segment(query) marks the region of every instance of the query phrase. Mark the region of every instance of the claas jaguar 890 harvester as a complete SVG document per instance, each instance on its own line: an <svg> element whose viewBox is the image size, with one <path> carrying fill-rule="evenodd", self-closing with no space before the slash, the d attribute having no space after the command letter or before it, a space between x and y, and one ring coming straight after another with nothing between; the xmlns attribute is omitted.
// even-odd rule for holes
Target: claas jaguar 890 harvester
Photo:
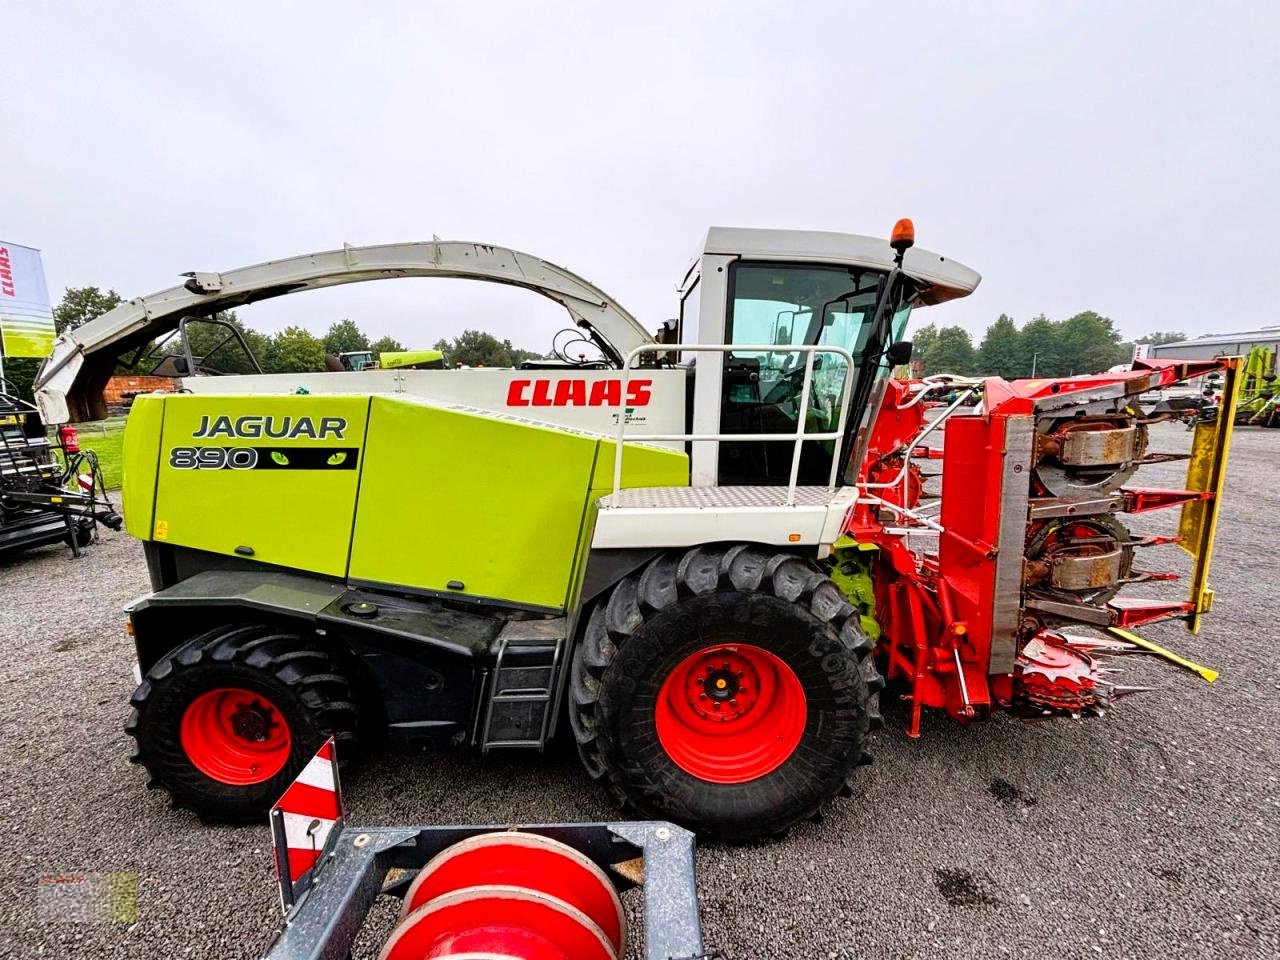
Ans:
<svg viewBox="0 0 1280 960"><path fill-rule="evenodd" d="M586 770L631 811L729 839L778 834L843 795L882 719L879 702L886 680L909 705L903 721L918 735L926 708L967 722L1006 712L1029 718L1098 714L1126 691L1105 661L1128 645L1108 632L1176 618L1195 631L1212 598L1206 580L1232 413L1198 426L1185 489L1146 489L1131 482L1138 467L1169 456L1149 451L1144 393L1218 370L1233 400L1236 362L1142 361L1126 372L1051 380L892 379L911 354L903 335L911 311L972 293L980 276L954 260L914 247L909 220L887 240L833 233L713 228L680 286L679 315L654 337L598 287L541 259L492 245L439 241L335 250L221 273L192 273L182 286L125 303L61 339L39 378L39 404L48 423L95 417L106 377L161 336L236 306L319 287L400 276L470 278L528 288L562 304L575 324L547 358L512 369L371 370L211 377L187 368L182 393L138 397L126 426L123 507L129 531L144 542L153 590L128 607L140 675L128 726L139 762L176 802L217 817L260 816L330 735L345 757L357 740L418 741L486 751L542 748L561 726L571 730ZM1139 569L1136 555L1176 542L1193 557L1189 592L1173 599L1121 597L1124 587L1173 576ZM1176 505L1183 511L1177 535L1134 538L1121 517ZM940 467L942 497L933 497L926 468Z"/></svg>

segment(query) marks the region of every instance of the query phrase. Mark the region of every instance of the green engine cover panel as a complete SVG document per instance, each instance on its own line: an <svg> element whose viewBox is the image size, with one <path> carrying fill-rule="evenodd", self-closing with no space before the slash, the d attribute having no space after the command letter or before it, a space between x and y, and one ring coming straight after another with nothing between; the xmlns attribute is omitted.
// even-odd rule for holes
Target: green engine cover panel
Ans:
<svg viewBox="0 0 1280 960"><path fill-rule="evenodd" d="M140 539L151 539L165 400L161 395L143 395L136 398L131 406L124 433L122 449L122 506L127 532Z"/></svg>
<svg viewBox="0 0 1280 960"><path fill-rule="evenodd" d="M155 483L154 514L150 529L151 539L217 553L245 556L263 562L336 576L346 573L351 529L361 471L369 402L367 395L237 396L187 394L165 397L159 450L149 453ZM133 490L135 479L145 480L148 455L144 449L148 429L133 427L140 410L131 414L125 437L125 511L142 501L142 492ZM137 535L139 520L130 515L130 532ZM155 417L148 402L147 418Z"/></svg>
<svg viewBox="0 0 1280 960"><path fill-rule="evenodd" d="M569 604L594 529L599 463L608 455L611 479L613 445L599 436L463 408L431 406L407 398L373 397L365 464L355 522L349 576L352 581L402 586L558 609ZM688 463L685 453L628 444L624 475L626 485L688 485Z"/></svg>
<svg viewBox="0 0 1280 960"><path fill-rule="evenodd" d="M138 398L130 418L124 442L124 502L129 532L138 537L346 579L355 583L455 595L558 610L574 603L595 523L596 498L612 488L613 442L600 436L476 410L384 395L194 395ZM625 486L686 486L689 474L685 453L628 443L622 476Z"/></svg>
<svg viewBox="0 0 1280 960"><path fill-rule="evenodd" d="M351 555L351 580L470 595L558 609L565 604L585 519L589 518L589 489L599 445L597 437L533 425L528 422L380 396L374 398Z"/></svg>

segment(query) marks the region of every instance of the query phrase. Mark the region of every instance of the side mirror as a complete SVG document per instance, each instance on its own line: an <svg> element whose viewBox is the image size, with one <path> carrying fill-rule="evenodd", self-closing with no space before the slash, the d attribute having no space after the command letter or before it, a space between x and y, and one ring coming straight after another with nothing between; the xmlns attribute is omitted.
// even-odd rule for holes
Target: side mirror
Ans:
<svg viewBox="0 0 1280 960"><path fill-rule="evenodd" d="M909 363L912 357L913 345L912 341L900 341L891 345L886 352L885 356L890 366L894 367L904 365Z"/></svg>

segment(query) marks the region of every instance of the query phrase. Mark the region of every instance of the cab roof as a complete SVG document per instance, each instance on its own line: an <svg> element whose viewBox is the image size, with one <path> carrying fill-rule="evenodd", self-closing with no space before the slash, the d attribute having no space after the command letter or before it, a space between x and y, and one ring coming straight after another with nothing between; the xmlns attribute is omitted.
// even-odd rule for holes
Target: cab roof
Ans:
<svg viewBox="0 0 1280 960"><path fill-rule="evenodd" d="M738 256L744 259L830 263L887 271L893 267L895 254L887 239L833 232L727 227L710 227L703 245L702 254ZM905 253L904 273L923 284L918 300L922 304L936 304L968 295L978 286L981 278L976 271L958 262L914 246Z"/></svg>

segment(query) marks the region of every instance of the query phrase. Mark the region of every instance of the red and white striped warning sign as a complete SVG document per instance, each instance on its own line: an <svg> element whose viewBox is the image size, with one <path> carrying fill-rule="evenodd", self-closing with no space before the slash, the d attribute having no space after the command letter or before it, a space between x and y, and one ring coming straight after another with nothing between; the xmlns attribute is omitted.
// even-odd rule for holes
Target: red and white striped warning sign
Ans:
<svg viewBox="0 0 1280 960"><path fill-rule="evenodd" d="M335 839L342 827L343 809L337 770L334 739L330 738L321 747L270 811L277 870L283 902L286 908L311 885L313 868L328 851L330 838Z"/></svg>

